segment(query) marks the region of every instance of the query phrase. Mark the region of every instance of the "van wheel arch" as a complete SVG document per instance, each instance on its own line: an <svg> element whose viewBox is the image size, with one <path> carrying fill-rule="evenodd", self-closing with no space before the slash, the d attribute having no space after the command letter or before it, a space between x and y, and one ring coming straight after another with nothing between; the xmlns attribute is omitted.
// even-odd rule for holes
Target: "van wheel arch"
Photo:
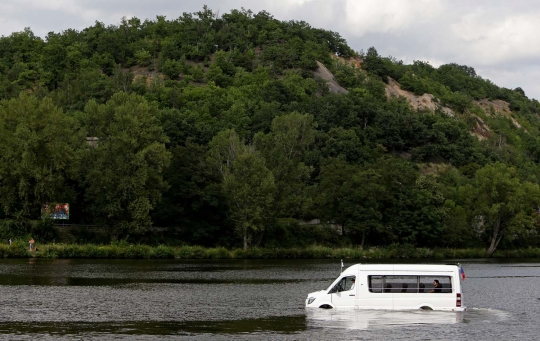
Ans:
<svg viewBox="0 0 540 341"><path fill-rule="evenodd" d="M318 308L325 309L330 309L334 308L330 305L328 304L324 304L322 305Z"/></svg>
<svg viewBox="0 0 540 341"><path fill-rule="evenodd" d="M420 309L423 310L433 310L433 308L429 306L421 306Z"/></svg>

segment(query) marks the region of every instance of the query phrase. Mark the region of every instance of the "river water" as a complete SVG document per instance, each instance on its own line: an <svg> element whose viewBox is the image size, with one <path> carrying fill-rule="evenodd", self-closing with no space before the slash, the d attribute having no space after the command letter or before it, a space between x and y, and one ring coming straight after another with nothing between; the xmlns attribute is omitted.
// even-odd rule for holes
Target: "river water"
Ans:
<svg viewBox="0 0 540 341"><path fill-rule="evenodd" d="M461 340L465 339L488 340L538 339L540 334L540 260L445 260L438 263L462 263L467 275L463 286L465 313L454 313L427 311L393 312L389 311L369 311L305 310L304 303L307 293L325 288L339 275L340 265L337 260L222 260L218 261L152 260L82 260L4 259L0 262L0 339L19 340L45 340L54 339L77 340L155 340L183 339L190 340L327 340ZM346 266L356 262L347 259Z"/></svg>

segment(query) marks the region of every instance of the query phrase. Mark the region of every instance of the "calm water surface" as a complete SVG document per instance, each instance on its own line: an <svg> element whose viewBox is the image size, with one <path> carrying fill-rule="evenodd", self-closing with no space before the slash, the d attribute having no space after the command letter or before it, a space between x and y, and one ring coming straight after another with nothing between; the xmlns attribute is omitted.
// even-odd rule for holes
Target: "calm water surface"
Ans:
<svg viewBox="0 0 540 341"><path fill-rule="evenodd" d="M486 340L538 339L540 334L540 260L460 260L468 274L464 286L464 302L469 310L464 313L453 313L426 311L400 312L368 311L307 310L303 306L307 293L327 287L339 274L339 261L311 260L265 261L258 260L212 261L148 260L56 260L27 259L23 260L0 260L0 339L19 340L42 340L55 339L76 340L99 339L132 340L174 339L225 340L263 339L268 340L379 340L461 340L465 339ZM447 260L439 263L455 262L459 260ZM356 262L348 261L347 266Z"/></svg>

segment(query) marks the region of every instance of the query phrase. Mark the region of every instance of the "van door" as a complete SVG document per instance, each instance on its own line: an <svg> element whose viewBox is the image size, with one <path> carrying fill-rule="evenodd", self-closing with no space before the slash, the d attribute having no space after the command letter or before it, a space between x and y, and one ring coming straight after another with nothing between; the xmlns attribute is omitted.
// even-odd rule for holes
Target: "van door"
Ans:
<svg viewBox="0 0 540 341"><path fill-rule="evenodd" d="M355 304L356 292L356 276L352 275L342 278L329 292L331 299L332 304L336 307L348 307L353 308Z"/></svg>

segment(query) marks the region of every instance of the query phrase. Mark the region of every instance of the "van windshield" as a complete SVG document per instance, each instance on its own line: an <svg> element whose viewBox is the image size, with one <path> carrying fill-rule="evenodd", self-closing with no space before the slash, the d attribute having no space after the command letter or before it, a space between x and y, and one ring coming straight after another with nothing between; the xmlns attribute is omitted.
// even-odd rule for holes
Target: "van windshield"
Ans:
<svg viewBox="0 0 540 341"><path fill-rule="evenodd" d="M356 276L346 276L348 277L344 277L339 281L330 289L329 293L334 293L353 290L355 286Z"/></svg>

